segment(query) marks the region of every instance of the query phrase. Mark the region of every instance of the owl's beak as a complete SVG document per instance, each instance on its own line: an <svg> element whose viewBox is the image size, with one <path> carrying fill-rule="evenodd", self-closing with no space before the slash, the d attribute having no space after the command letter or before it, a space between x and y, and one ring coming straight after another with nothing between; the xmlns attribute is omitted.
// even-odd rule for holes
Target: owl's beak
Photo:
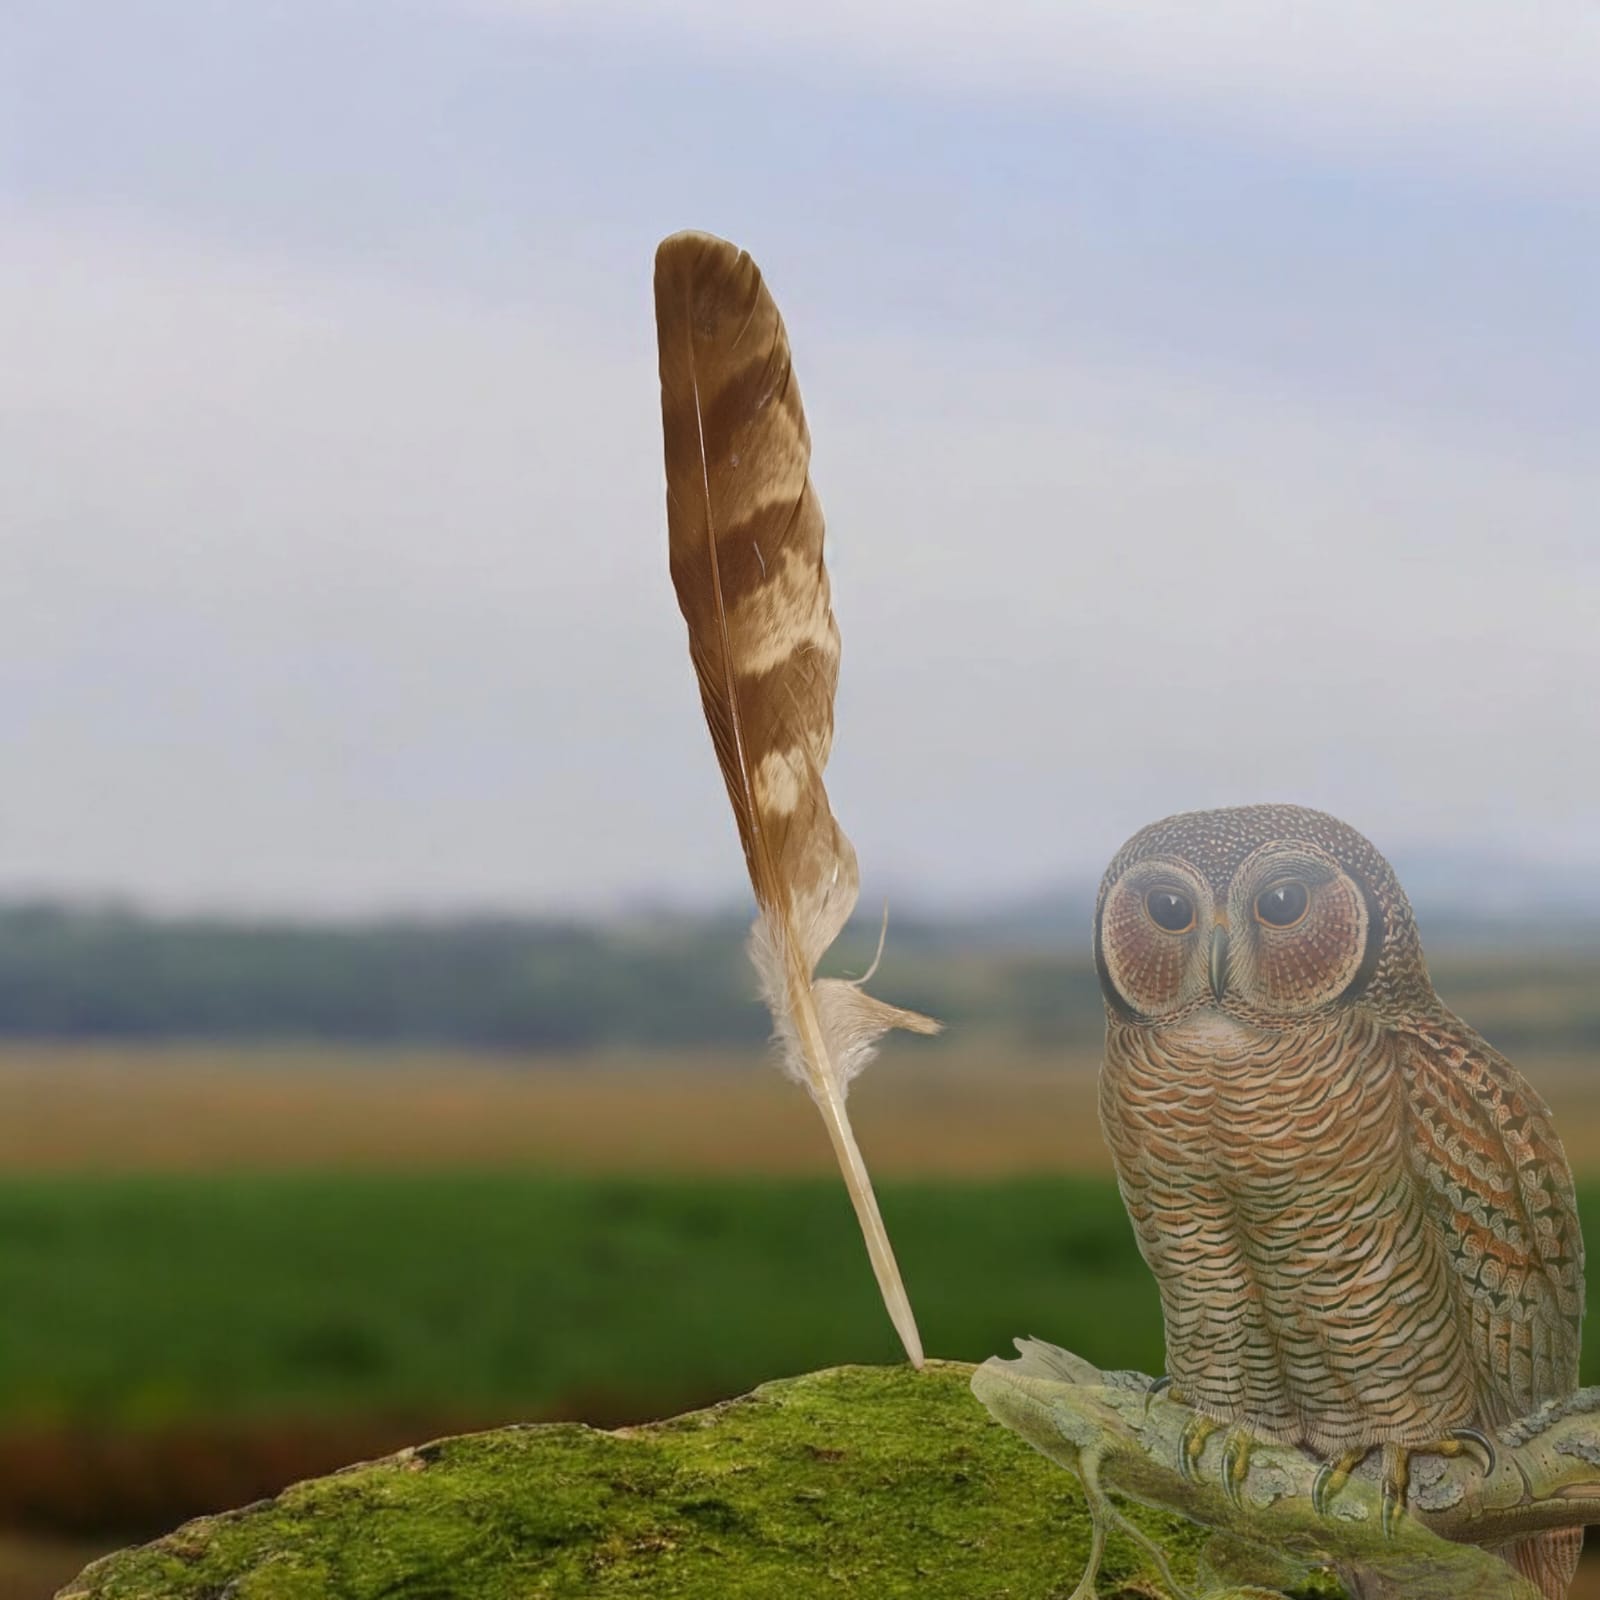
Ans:
<svg viewBox="0 0 1600 1600"><path fill-rule="evenodd" d="M1229 932L1225 926L1217 925L1213 931L1209 955L1209 972L1210 986L1216 1000L1220 1002L1226 992L1229 940Z"/></svg>

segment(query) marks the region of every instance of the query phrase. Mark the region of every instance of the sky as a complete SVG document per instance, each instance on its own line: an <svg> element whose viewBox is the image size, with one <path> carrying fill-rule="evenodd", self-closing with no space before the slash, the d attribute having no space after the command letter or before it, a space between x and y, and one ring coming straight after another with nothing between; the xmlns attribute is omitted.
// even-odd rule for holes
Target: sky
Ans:
<svg viewBox="0 0 1600 1600"><path fill-rule="evenodd" d="M1285 798L1335 811L1397 857L1429 850L1600 872L1600 364L1600 9L1585 0L1293 3L1289 0L815 0L803 7L636 0L19 0L0 25L0 893L114 894L173 909L567 911L736 899L743 871L668 584L650 271L658 238L699 226L751 249L784 312L810 422L844 651L830 794L861 858L865 898L970 905L1093 874L1142 823L1175 810Z"/></svg>

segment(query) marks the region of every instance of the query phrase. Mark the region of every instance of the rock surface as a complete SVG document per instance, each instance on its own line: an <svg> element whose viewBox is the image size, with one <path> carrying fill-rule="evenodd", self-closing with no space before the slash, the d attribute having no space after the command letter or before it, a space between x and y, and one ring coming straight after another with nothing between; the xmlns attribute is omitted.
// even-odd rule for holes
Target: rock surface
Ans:
<svg viewBox="0 0 1600 1600"><path fill-rule="evenodd" d="M189 1523L157 1542L106 1557L60 1592L61 1600L585 1600L647 1596L670 1600L807 1600L820 1594L875 1600L1059 1600L1073 1591L1088 1553L1089 1519L1076 1480L989 1419L969 1390L970 1366L933 1362L926 1370L848 1367L770 1383L739 1400L648 1426L607 1433L576 1425L521 1426L443 1440L289 1488L274 1500ZM1099 1583L1100 1600L1153 1600L1164 1592L1134 1545L1114 1538ZM1191 1581L1204 1532L1190 1524L1133 1507L1130 1513L1169 1551L1180 1579Z"/></svg>

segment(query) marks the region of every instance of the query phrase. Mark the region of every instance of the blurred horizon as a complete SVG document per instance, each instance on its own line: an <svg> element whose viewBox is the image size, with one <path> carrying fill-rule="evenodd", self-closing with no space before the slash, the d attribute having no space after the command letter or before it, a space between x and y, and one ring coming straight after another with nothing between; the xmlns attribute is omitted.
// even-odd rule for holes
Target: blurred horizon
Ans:
<svg viewBox="0 0 1600 1600"><path fill-rule="evenodd" d="M121 902L9 901L0 896L0 1040L121 1043L148 1050L208 1041L273 1049L321 1042L333 1048L478 1051L565 1068L618 1050L638 1058L739 1048L758 1058L770 1024L744 949L749 916L733 904L701 911L658 905L606 917L396 914L359 918L154 915ZM931 1059L1047 1060L1097 1052L1105 1016L1087 945L1095 885L1086 881L969 909L898 906L891 914L879 982L898 1002L943 1019L946 1033L910 1052ZM1497 879L1475 861L1471 897L1462 895L1460 863L1448 853L1408 862L1425 949L1439 993L1502 1050L1568 1053L1600 1047L1600 992L1593 979L1600 952L1600 881L1504 871ZM822 961L825 974L858 975L872 965L882 922L862 909Z"/></svg>
<svg viewBox="0 0 1600 1600"><path fill-rule="evenodd" d="M344 928L398 924L457 926L497 922L616 930L631 926L747 924L756 911L746 883L711 885L698 893L643 884L610 897L573 903L484 898L433 901L397 891L371 903L351 905L288 904L209 896L177 896L132 892L112 884L61 889L22 881L0 886L0 913L35 909L66 914L115 915L156 923L210 922L229 927ZM1460 845L1409 848L1390 858L1418 917L1425 941L1534 936L1545 925L1553 938L1600 929L1600 865ZM1087 939L1100 872L1063 873L989 893L920 893L912 884L866 885L851 924L857 931L887 915L891 942L899 929L944 929L947 937L1050 943ZM730 819L717 818L736 857L739 846Z"/></svg>
<svg viewBox="0 0 1600 1600"><path fill-rule="evenodd" d="M407 895L403 887L377 902L349 905L285 905L274 901L143 893L110 883L63 888L21 880L0 886L0 907L45 906L70 911L115 911L156 920L206 920L323 926L400 921L462 923L494 919L604 926L646 919L748 920L756 908L743 877L694 890L642 883L611 897L577 902L465 898L437 901ZM1389 857L1420 919L1441 922L1453 930L1513 924L1526 928L1548 914L1562 924L1600 923L1600 864L1469 844L1409 847ZM1065 922L1071 907L1081 909L1085 934L1100 876L1099 870L1058 873L991 892L927 892L908 882L880 886L892 928L902 921L974 926ZM882 912L870 909L871 886L865 886L854 921L875 920ZM710 821L725 831L729 848L738 860L738 841L730 819L717 814Z"/></svg>

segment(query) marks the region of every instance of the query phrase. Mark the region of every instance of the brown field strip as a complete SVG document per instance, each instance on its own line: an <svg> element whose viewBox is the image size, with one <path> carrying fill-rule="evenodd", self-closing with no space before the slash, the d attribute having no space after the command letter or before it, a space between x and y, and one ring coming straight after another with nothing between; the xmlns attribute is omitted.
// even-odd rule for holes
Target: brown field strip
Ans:
<svg viewBox="0 0 1600 1600"><path fill-rule="evenodd" d="M530 1166L563 1171L799 1174L831 1171L832 1158L818 1118L802 1091L782 1078L758 1052L513 1058L457 1053L316 1048L12 1046L0 1049L0 1172L491 1167ZM1096 1058L1017 1050L945 1049L922 1057L907 1045L870 1070L851 1093L859 1136L876 1170L883 1175L977 1177L1063 1169L1109 1171L1095 1116ZM1520 1064L1553 1105L1573 1163L1581 1171L1600 1169L1600 1073L1576 1057L1544 1056Z"/></svg>

